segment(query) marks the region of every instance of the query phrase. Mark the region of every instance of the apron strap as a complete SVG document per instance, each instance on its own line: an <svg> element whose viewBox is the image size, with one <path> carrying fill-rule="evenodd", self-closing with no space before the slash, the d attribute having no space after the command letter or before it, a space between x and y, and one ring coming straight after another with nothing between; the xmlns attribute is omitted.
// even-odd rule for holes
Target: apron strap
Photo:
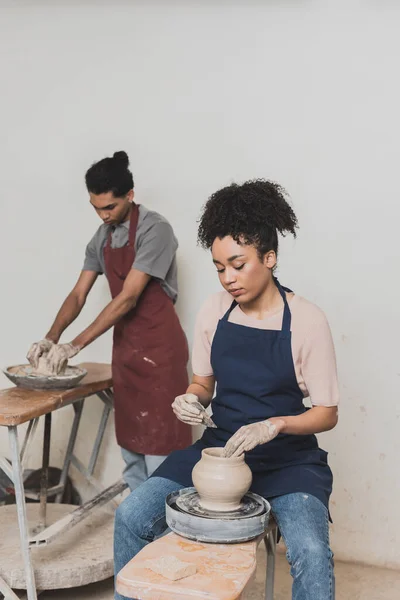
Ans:
<svg viewBox="0 0 400 600"><path fill-rule="evenodd" d="M224 315L221 320L224 321L228 321L230 315L233 309L237 306L237 303L234 299L231 305Z"/></svg>
<svg viewBox="0 0 400 600"><path fill-rule="evenodd" d="M109 230L106 241L105 248L111 248L111 244L112 238L113 227L112 226L108 226L109 228Z"/></svg>
<svg viewBox="0 0 400 600"><path fill-rule="evenodd" d="M135 204L132 209L130 218L129 235L129 243L130 247L135 245L136 234L138 222L139 214L139 204Z"/></svg>
<svg viewBox="0 0 400 600"><path fill-rule="evenodd" d="M291 321L291 312L287 300L285 292L293 292L289 288L283 287L275 277L274 278L275 283L280 293L284 303L284 311L282 323L281 336L282 338L290 337Z"/></svg>
<svg viewBox="0 0 400 600"><path fill-rule="evenodd" d="M135 245L136 233L138 221L139 211L139 205L135 205L132 209L129 227L129 238L128 245L132 247ZM105 246L111 248L112 235L113 231L113 227L109 225L109 230Z"/></svg>

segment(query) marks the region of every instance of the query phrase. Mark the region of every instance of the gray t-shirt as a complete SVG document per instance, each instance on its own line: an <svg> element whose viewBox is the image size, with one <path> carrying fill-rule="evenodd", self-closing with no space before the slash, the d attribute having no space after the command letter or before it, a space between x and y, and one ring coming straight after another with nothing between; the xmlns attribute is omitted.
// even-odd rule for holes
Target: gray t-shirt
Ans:
<svg viewBox="0 0 400 600"><path fill-rule="evenodd" d="M176 302L178 290L177 281L177 271L176 254L178 243L170 224L163 216L140 205L135 244L136 255L132 267L151 276L160 281L161 286L171 299ZM87 246L83 270L95 271L100 274L105 273L104 249L111 227L111 248L121 248L129 242L129 220L116 226L101 225Z"/></svg>

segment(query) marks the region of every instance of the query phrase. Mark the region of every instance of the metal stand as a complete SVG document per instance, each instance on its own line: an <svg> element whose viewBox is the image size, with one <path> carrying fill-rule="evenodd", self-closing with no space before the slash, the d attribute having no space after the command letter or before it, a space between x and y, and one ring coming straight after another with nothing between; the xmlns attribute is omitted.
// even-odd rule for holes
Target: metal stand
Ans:
<svg viewBox="0 0 400 600"><path fill-rule="evenodd" d="M276 523L273 523L272 527L268 532L264 539L267 555L266 583L265 590L265 600L274 600L274 589L275 567L276 551L277 541L277 537L278 529Z"/></svg>
<svg viewBox="0 0 400 600"><path fill-rule="evenodd" d="M0 459L0 466L13 482L15 490L21 548L24 561L26 577L27 600L37 600L38 593L36 589L34 572L30 552L30 547L47 544L63 533L69 530L87 516L94 509L111 501L128 486L122 479L112 486L99 493L91 500L50 526L46 528L46 519L47 499L52 496L56 496L56 502L61 503L71 463L77 467L87 480L99 492L101 485L92 477L95 467L109 416L113 406L111 389L96 393L104 403L104 408L87 469L73 454L85 398L76 401L73 406L75 412L59 484L48 489L48 471L50 452L51 426L51 412L45 415L41 486L39 494L25 493L23 482L23 467L26 462L29 447L37 427L38 418L32 419L29 423L23 444L21 454L19 448L17 426L8 426L12 466L5 458ZM34 530L34 536L30 538L26 512L25 496L40 501L40 513L38 526ZM20 600L4 580L0 576L0 594L7 600Z"/></svg>

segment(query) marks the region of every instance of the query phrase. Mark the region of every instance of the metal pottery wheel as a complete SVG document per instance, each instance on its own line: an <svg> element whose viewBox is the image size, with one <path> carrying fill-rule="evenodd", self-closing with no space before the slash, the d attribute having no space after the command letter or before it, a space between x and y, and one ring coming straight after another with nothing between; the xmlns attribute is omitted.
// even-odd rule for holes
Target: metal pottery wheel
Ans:
<svg viewBox="0 0 400 600"><path fill-rule="evenodd" d="M76 386L83 378L87 374L87 370L76 366L68 366L63 375L51 376L42 376L33 374L33 370L31 365L22 365L10 366L3 370L3 373L18 387L34 390L68 389Z"/></svg>
<svg viewBox="0 0 400 600"><path fill-rule="evenodd" d="M181 489L168 495L166 499L166 521L171 530L183 537L196 541L212 543L237 543L249 541L257 537L267 529L271 508L269 503L259 495L249 492L243 497L241 506L238 510L227 512L210 511L201 507L199 503L199 495L194 487Z"/></svg>

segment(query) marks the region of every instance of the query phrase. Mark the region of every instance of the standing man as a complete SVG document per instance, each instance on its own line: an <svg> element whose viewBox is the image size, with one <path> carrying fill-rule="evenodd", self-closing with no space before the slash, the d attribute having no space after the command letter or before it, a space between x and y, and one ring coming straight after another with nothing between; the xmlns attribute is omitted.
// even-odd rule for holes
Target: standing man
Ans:
<svg viewBox="0 0 400 600"><path fill-rule="evenodd" d="M44 339L32 345L26 358L36 369L41 355L46 354L50 368L55 373L59 373L64 364L114 325L112 365L114 393L116 434L126 465L124 476L131 490L147 479L171 451L184 448L191 442L191 429L176 419L171 409L171 402L178 395L184 393L188 383L187 369L188 351L186 338L174 308L177 297L177 275L176 252L178 243L171 226L164 217L134 202L134 184L127 154L121 151L92 165L86 173L86 184L92 205L103 222L87 247L83 269L75 286L63 303L52 326ZM58 344L62 333L79 315L98 276L104 273L108 279L112 300L89 326L69 343Z"/></svg>

